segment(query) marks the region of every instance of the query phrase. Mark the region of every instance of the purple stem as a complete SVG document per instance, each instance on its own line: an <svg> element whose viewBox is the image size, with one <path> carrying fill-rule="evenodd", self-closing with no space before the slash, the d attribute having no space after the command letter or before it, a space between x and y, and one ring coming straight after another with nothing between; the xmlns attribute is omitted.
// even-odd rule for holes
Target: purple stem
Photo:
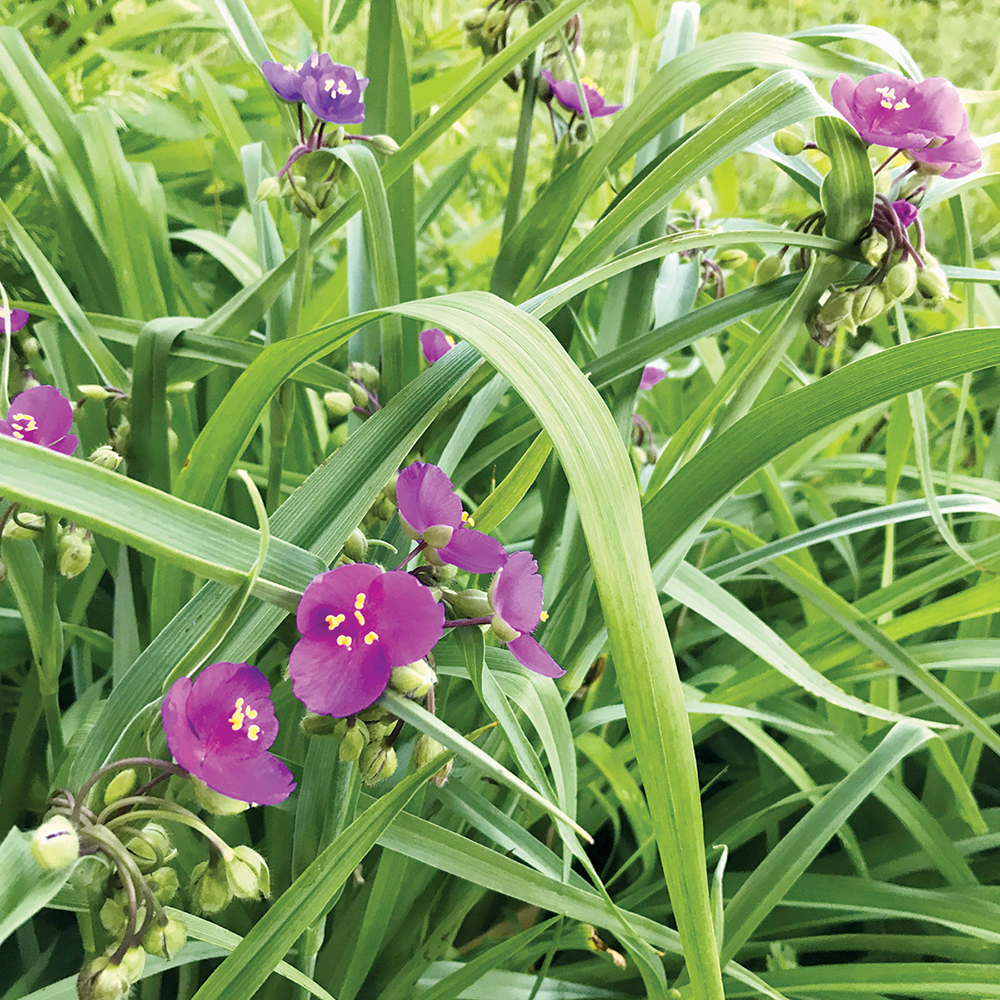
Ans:
<svg viewBox="0 0 1000 1000"><path fill-rule="evenodd" d="M428 547L426 541L420 541L416 547L394 568L394 572L400 570L412 559Z"/></svg>
<svg viewBox="0 0 1000 1000"><path fill-rule="evenodd" d="M492 623L492 617L488 616L483 617L463 619L446 620L443 627L454 627L478 625L488 625Z"/></svg>

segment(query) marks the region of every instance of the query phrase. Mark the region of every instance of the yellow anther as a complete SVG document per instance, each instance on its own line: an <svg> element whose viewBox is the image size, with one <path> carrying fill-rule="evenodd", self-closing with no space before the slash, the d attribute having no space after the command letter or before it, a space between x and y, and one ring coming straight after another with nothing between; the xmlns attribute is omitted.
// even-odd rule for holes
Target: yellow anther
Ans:
<svg viewBox="0 0 1000 1000"><path fill-rule="evenodd" d="M904 98L898 102L894 106L894 110L904 110L909 108L910 106L907 100Z"/></svg>
<svg viewBox="0 0 1000 1000"><path fill-rule="evenodd" d="M364 608L366 596L363 592L356 595L355 608L360 611Z"/></svg>
<svg viewBox="0 0 1000 1000"><path fill-rule="evenodd" d="M342 95L350 94L350 89L344 80L340 80L337 85L338 93Z"/></svg>
<svg viewBox="0 0 1000 1000"><path fill-rule="evenodd" d="M461 520L465 526L469 528L473 528L475 524L474 520L468 513L463 511Z"/></svg>
<svg viewBox="0 0 1000 1000"><path fill-rule="evenodd" d="M544 622L549 619L549 614L543 610L540 614L540 621Z"/></svg>
<svg viewBox="0 0 1000 1000"><path fill-rule="evenodd" d="M245 714L248 719L253 719L258 716L258 712L247 706Z"/></svg>
<svg viewBox="0 0 1000 1000"><path fill-rule="evenodd" d="M377 634L373 630L364 636L364 641L366 645L370 645L379 638Z"/></svg>
<svg viewBox="0 0 1000 1000"><path fill-rule="evenodd" d="M359 624L359 625L364 626L366 622L364 617L360 611L354 611L355 617Z"/></svg>
<svg viewBox="0 0 1000 1000"><path fill-rule="evenodd" d="M23 434L15 430L12 435L16 438L21 439L25 438Z"/></svg>
<svg viewBox="0 0 1000 1000"><path fill-rule="evenodd" d="M235 705L235 710L233 714L227 721L231 723L233 731L238 731L242 726L245 716L242 707L244 703L244 698L237 698Z"/></svg>
<svg viewBox="0 0 1000 1000"><path fill-rule="evenodd" d="M253 741L257 741L260 731L260 727L256 725L251 725L248 730L247 734L247 738Z"/></svg>
<svg viewBox="0 0 1000 1000"><path fill-rule="evenodd" d="M345 619L344 614L334 615L330 614L324 619L327 623L330 631L334 631Z"/></svg>
<svg viewBox="0 0 1000 1000"><path fill-rule="evenodd" d="M449 345L454 346L455 342L454 338L447 334L445 334L445 340Z"/></svg>
<svg viewBox="0 0 1000 1000"><path fill-rule="evenodd" d="M910 105L904 96L897 102L894 88L887 87L876 88L875 92L883 95L879 105L888 110L894 110L898 111L908 109Z"/></svg>
<svg viewBox="0 0 1000 1000"><path fill-rule="evenodd" d="M37 429L37 424L34 418L31 414L20 413L11 415L12 426L19 430L30 431ZM27 422L27 426L22 426L21 423L15 423L15 421L20 422Z"/></svg>
<svg viewBox="0 0 1000 1000"><path fill-rule="evenodd" d="M350 648L352 644L352 639L348 636L340 636L336 640L337 644L345 647Z"/></svg>

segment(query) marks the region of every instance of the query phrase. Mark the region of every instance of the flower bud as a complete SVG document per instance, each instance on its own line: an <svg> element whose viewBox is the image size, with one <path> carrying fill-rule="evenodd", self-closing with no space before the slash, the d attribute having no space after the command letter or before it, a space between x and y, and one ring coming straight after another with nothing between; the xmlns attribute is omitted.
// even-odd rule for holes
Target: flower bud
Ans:
<svg viewBox="0 0 1000 1000"><path fill-rule="evenodd" d="M2 537L14 540L27 540L37 538L40 532L44 530L45 520L43 515L20 512L16 521L14 516L10 516L4 525Z"/></svg>
<svg viewBox="0 0 1000 1000"><path fill-rule="evenodd" d="M482 28L483 33L489 38L496 38L505 30L509 23L510 17L509 13L501 7L497 7L489 10L484 20Z"/></svg>
<svg viewBox="0 0 1000 1000"><path fill-rule="evenodd" d="M455 611L461 616L469 618L485 617L493 614L493 608L488 595L481 590L470 589L451 594L448 598L448 602Z"/></svg>
<svg viewBox="0 0 1000 1000"><path fill-rule="evenodd" d="M300 722L300 728L305 736L325 736L334 735L338 720L326 715L321 715L313 713L307 713Z"/></svg>
<svg viewBox="0 0 1000 1000"><path fill-rule="evenodd" d="M108 877L112 869L112 864L104 854L93 854L82 857L74 869L71 877L71 881L75 888L82 893L99 896L104 894Z"/></svg>
<svg viewBox="0 0 1000 1000"><path fill-rule="evenodd" d="M749 257L747 253L741 249L737 248L730 248L722 251L715 258L716 262L719 266L734 269L740 267L748 261Z"/></svg>
<svg viewBox="0 0 1000 1000"><path fill-rule="evenodd" d="M398 763L395 750L380 743L370 743L363 750L359 759L359 770L362 783L366 785L372 785L390 777L395 773Z"/></svg>
<svg viewBox="0 0 1000 1000"><path fill-rule="evenodd" d="M219 863L212 868L208 862L202 862L193 868L190 889L191 902L194 909L203 913L217 913L227 906L232 897L232 890L224 866Z"/></svg>
<svg viewBox="0 0 1000 1000"><path fill-rule="evenodd" d="M422 659L413 663L393 668L391 671L389 684L396 691L408 698L420 698L428 693L437 680L437 676L426 660Z"/></svg>
<svg viewBox="0 0 1000 1000"><path fill-rule="evenodd" d="M87 530L82 528L77 528L64 531L57 543L57 553L59 561L59 571L62 576L70 579L74 578L84 571L89 565L92 557L92 549Z"/></svg>
<svg viewBox="0 0 1000 1000"><path fill-rule="evenodd" d="M454 529L452 526L443 524L429 526L423 533L423 540L432 548L441 548L447 545L451 540Z"/></svg>
<svg viewBox="0 0 1000 1000"><path fill-rule="evenodd" d="M325 405L332 415L338 417L342 417L352 412L356 404L350 393L342 391L329 391L324 395L323 400Z"/></svg>
<svg viewBox="0 0 1000 1000"><path fill-rule="evenodd" d="M350 384L349 390L355 406L362 408L368 407L370 400L368 394L363 386L356 382Z"/></svg>
<svg viewBox="0 0 1000 1000"><path fill-rule="evenodd" d="M852 319L854 325L862 325L870 322L883 313L886 307L885 298L880 288L876 286L865 286L855 290L852 307Z"/></svg>
<svg viewBox="0 0 1000 1000"><path fill-rule="evenodd" d="M259 203L266 200L275 199L279 197L281 193L281 183L277 177L267 177L260 182L256 194L256 201Z"/></svg>
<svg viewBox="0 0 1000 1000"><path fill-rule="evenodd" d="M361 562L365 559L368 548L368 538L360 528L356 528L350 534L344 544L343 549L344 555L353 562Z"/></svg>
<svg viewBox="0 0 1000 1000"><path fill-rule="evenodd" d="M774 136L774 144L778 151L786 155L795 156L801 153L805 148L805 138L800 126L794 125L778 130Z"/></svg>
<svg viewBox="0 0 1000 1000"><path fill-rule="evenodd" d="M158 902L164 905L170 903L179 889L179 881L176 871L171 866L161 866L146 877L146 881Z"/></svg>
<svg viewBox="0 0 1000 1000"><path fill-rule="evenodd" d="M821 347L827 347L832 340L836 332L836 328L827 326L819 321L815 315L807 320L806 325L811 338Z"/></svg>
<svg viewBox="0 0 1000 1000"><path fill-rule="evenodd" d="M874 232L861 243L861 251L865 258L873 267L878 265L881 261L889 248L889 243L885 236L878 232Z"/></svg>
<svg viewBox="0 0 1000 1000"><path fill-rule="evenodd" d="M270 892L269 870L264 858L250 847L243 845L233 848L231 855L225 857L223 863L230 888L234 896L243 899L255 899L268 896Z"/></svg>
<svg viewBox="0 0 1000 1000"><path fill-rule="evenodd" d="M368 742L369 736L368 730L364 723L358 723L346 729L340 738L339 759L347 762L359 760L361 754Z"/></svg>
<svg viewBox="0 0 1000 1000"><path fill-rule="evenodd" d="M917 270L910 260L893 265L888 272L882 286L883 292L892 300L908 298L915 290L917 286Z"/></svg>
<svg viewBox="0 0 1000 1000"><path fill-rule="evenodd" d="M917 289L922 297L934 304L938 304L950 295L950 287L944 272L936 266L928 266L919 270L917 277Z"/></svg>
<svg viewBox="0 0 1000 1000"><path fill-rule="evenodd" d="M126 907L117 893L116 896L106 899L99 910L99 918L102 925L114 939L120 939L124 933L127 925L127 916Z"/></svg>
<svg viewBox="0 0 1000 1000"><path fill-rule="evenodd" d="M185 380L167 385L165 390L167 395L185 395L191 392L195 389L196 385L195 381Z"/></svg>
<svg viewBox="0 0 1000 1000"><path fill-rule="evenodd" d="M122 458L110 445L102 445L95 450L90 456L90 461L95 464L111 471L115 471L122 462Z"/></svg>
<svg viewBox="0 0 1000 1000"><path fill-rule="evenodd" d="M120 971L130 985L136 982L141 978L145 967L146 953L141 947L132 947L127 949L119 964Z"/></svg>
<svg viewBox="0 0 1000 1000"><path fill-rule="evenodd" d="M131 984L119 966L112 963L107 956L100 956L83 965L77 979L77 993L79 1000L122 1000L127 994Z"/></svg>
<svg viewBox="0 0 1000 1000"><path fill-rule="evenodd" d="M817 315L818 321L825 326L834 328L842 324L852 326L852 310L854 302L854 294L850 292L836 292L829 297L820 309Z"/></svg>
<svg viewBox="0 0 1000 1000"><path fill-rule="evenodd" d="M389 497L384 496L372 506L372 511L377 520L384 521L390 520L396 511L396 506Z"/></svg>
<svg viewBox="0 0 1000 1000"><path fill-rule="evenodd" d="M377 392L380 378L378 369L366 362L351 362L348 366L347 374L351 378L360 383L368 390L373 393Z"/></svg>
<svg viewBox="0 0 1000 1000"><path fill-rule="evenodd" d="M249 807L249 803L244 801L234 799L217 792L210 788L197 778L193 778L195 795L201 807L207 811L216 815L234 815L246 811Z"/></svg>
<svg viewBox="0 0 1000 1000"><path fill-rule="evenodd" d="M445 751L445 747L440 742L426 734L420 734L414 742L413 757L414 766L419 769ZM454 761L453 757L438 771L429 779L439 788L443 787L449 777Z"/></svg>
<svg viewBox="0 0 1000 1000"><path fill-rule="evenodd" d="M644 448L639 447L638 445L632 444L629 450L632 461L635 467L640 470L647 464L647 454Z"/></svg>
<svg viewBox="0 0 1000 1000"><path fill-rule="evenodd" d="M40 354L40 345L36 337L31 336L22 338L21 344L22 350L26 355L33 356Z"/></svg>
<svg viewBox="0 0 1000 1000"><path fill-rule="evenodd" d="M31 842L31 852L39 866L46 870L54 870L64 868L79 857L79 838L76 829L67 817L58 815L48 820L35 830Z"/></svg>
<svg viewBox="0 0 1000 1000"><path fill-rule="evenodd" d="M305 215L310 218L315 218L319 213L319 207L314 197L311 192L300 186L294 190L294 197L289 207L292 212Z"/></svg>
<svg viewBox="0 0 1000 1000"><path fill-rule="evenodd" d="M389 710L376 703L370 706L357 714L356 718L368 725L388 720L395 724L396 719Z"/></svg>
<svg viewBox="0 0 1000 1000"><path fill-rule="evenodd" d="M130 433L130 423L127 418L123 417L114 431L112 438L112 446L117 453L123 456L127 456Z"/></svg>
<svg viewBox="0 0 1000 1000"><path fill-rule="evenodd" d="M77 389L81 395L87 399L95 401L103 401L114 397L116 395L103 386L92 384L82 384L77 386Z"/></svg>
<svg viewBox="0 0 1000 1000"><path fill-rule="evenodd" d="M148 953L164 959L170 959L182 949L187 941L187 934L184 925L178 920L169 916L163 925L154 924L144 938L143 947Z"/></svg>
<svg viewBox="0 0 1000 1000"><path fill-rule="evenodd" d="M508 624L500 615L494 613L490 627L493 633L503 642L509 642L519 637L521 633Z"/></svg>
<svg viewBox="0 0 1000 1000"><path fill-rule="evenodd" d="M785 260L780 254L771 254L763 258L757 266L754 277L754 285L763 285L775 280L783 274L785 270Z"/></svg>
<svg viewBox="0 0 1000 1000"><path fill-rule="evenodd" d="M129 768L118 772L106 787L103 798L105 805L109 805L129 795L137 785L137 775L135 769Z"/></svg>
<svg viewBox="0 0 1000 1000"><path fill-rule="evenodd" d="M377 134L371 138L369 145L374 151L384 155L391 155L399 150L399 145L392 137L382 134Z"/></svg>
<svg viewBox="0 0 1000 1000"><path fill-rule="evenodd" d="M460 22L461 27L464 31L471 32L477 31L483 27L488 11L485 9L481 8L470 11L463 16Z"/></svg>

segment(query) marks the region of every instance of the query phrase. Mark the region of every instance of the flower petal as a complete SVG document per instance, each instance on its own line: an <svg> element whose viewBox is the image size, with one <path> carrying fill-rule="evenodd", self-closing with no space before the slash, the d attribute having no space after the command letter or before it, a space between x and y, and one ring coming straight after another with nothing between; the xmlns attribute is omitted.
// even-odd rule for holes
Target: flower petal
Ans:
<svg viewBox="0 0 1000 1000"><path fill-rule="evenodd" d="M369 619L379 641L375 644L383 649L390 667L412 663L424 657L440 639L443 633L444 609L434 598L430 590L406 572L393 571L382 574L370 587Z"/></svg>
<svg viewBox="0 0 1000 1000"><path fill-rule="evenodd" d="M245 663L237 664L223 662L207 666L196 678L186 706L187 718L192 728L202 738L208 756L259 754L272 745L277 735L278 725L270 695L270 685L262 673L255 667Z"/></svg>
<svg viewBox="0 0 1000 1000"><path fill-rule="evenodd" d="M249 758L236 758L210 755L206 758L199 777L213 790L234 799L266 805L276 804L286 800L296 786L293 776L285 764L272 754L266 752Z"/></svg>
<svg viewBox="0 0 1000 1000"><path fill-rule="evenodd" d="M552 678L561 677L566 673L554 660L548 652L530 635L524 634L519 637L507 643L508 648L521 665L543 676Z"/></svg>
<svg viewBox="0 0 1000 1000"><path fill-rule="evenodd" d="M543 607L543 581L538 572L537 563L528 551L512 553L497 574L492 595L494 610L511 626L521 633L529 633L538 625Z"/></svg>
<svg viewBox="0 0 1000 1000"><path fill-rule="evenodd" d="M455 530L448 544L438 549L437 552L443 562L473 573L492 573L501 567L507 558L507 552L502 544L487 534L476 530L463 527Z"/></svg>
<svg viewBox="0 0 1000 1000"><path fill-rule="evenodd" d="M198 733L192 728L188 719L186 708L193 686L191 679L183 676L173 683L164 698L161 708L161 716L167 743L171 753L178 763L187 770L199 775L204 754L202 740Z"/></svg>
<svg viewBox="0 0 1000 1000"><path fill-rule="evenodd" d="M387 686L392 666L387 658L383 643L354 643L349 649L331 642L325 625L301 639L292 649L289 659L289 669L295 697L311 711L340 718L357 713L375 702Z"/></svg>
<svg viewBox="0 0 1000 1000"><path fill-rule="evenodd" d="M47 385L38 385L24 391L13 399L7 417L8 425L17 422L18 415L23 414L32 418L37 427L32 430L25 430L22 439L47 446L65 437L72 427L73 417L73 406L55 387Z"/></svg>
<svg viewBox="0 0 1000 1000"><path fill-rule="evenodd" d="M462 523L462 504L449 477L438 466L428 463L415 462L403 469L397 478L396 489L397 504L400 514L411 527L421 534L431 526L437 524L445 524L457 529Z"/></svg>
<svg viewBox="0 0 1000 1000"><path fill-rule="evenodd" d="M300 634L305 635L320 627L327 629L325 618L330 614L348 614L353 608L357 594L367 592L371 584L383 572L376 566L363 562L339 567L318 575L309 583L298 606L296 614L296 625Z"/></svg>
<svg viewBox="0 0 1000 1000"><path fill-rule="evenodd" d="M647 390L651 388L666 377L667 363L662 360L658 360L646 365L643 370L639 387L640 390Z"/></svg>
<svg viewBox="0 0 1000 1000"><path fill-rule="evenodd" d="M22 309L11 309L8 318L10 334L24 328L30 317L30 313ZM4 321L4 310L0 306L0 337L8 331L8 325Z"/></svg>
<svg viewBox="0 0 1000 1000"><path fill-rule="evenodd" d="M446 354L454 345L454 341L439 328L432 328L421 332L419 336L421 348L425 358L429 364L433 364Z"/></svg>
<svg viewBox="0 0 1000 1000"><path fill-rule="evenodd" d="M75 435L69 434L61 439L49 445L50 450L69 456L75 452L79 444L79 438Z"/></svg>

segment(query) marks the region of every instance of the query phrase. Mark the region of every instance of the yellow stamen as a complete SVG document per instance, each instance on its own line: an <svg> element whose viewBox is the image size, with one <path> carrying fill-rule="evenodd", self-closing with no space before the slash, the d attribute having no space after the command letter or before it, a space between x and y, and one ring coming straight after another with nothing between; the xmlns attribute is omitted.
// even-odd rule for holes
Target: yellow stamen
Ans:
<svg viewBox="0 0 1000 1000"><path fill-rule="evenodd" d="M233 731L237 731L241 729L245 716L242 707L244 703L244 698L237 698L235 705L235 710L233 714L227 721L231 723Z"/></svg>
<svg viewBox="0 0 1000 1000"><path fill-rule="evenodd" d="M12 435L16 438L21 439L25 438L23 434L15 430Z"/></svg>
<svg viewBox="0 0 1000 1000"><path fill-rule="evenodd" d="M540 615L540 621L544 622L548 620L549 619L549 615L546 611L542 611Z"/></svg>
<svg viewBox="0 0 1000 1000"><path fill-rule="evenodd" d="M473 528L475 524L474 520L468 513L463 511L461 520L465 526L469 528Z"/></svg>
<svg viewBox="0 0 1000 1000"><path fill-rule="evenodd" d="M373 630L364 636L364 641L366 645L370 645L379 638L377 634Z"/></svg>
<svg viewBox="0 0 1000 1000"><path fill-rule="evenodd" d="M247 734L247 738L253 741L257 741L260 731L260 727L256 725L251 725L248 730Z"/></svg>
<svg viewBox="0 0 1000 1000"><path fill-rule="evenodd" d="M247 706L245 714L248 719L253 719L258 716L258 712Z"/></svg>
<svg viewBox="0 0 1000 1000"><path fill-rule="evenodd" d="M449 345L454 346L455 342L454 338L447 334L445 334L445 340Z"/></svg>
<svg viewBox="0 0 1000 1000"><path fill-rule="evenodd" d="M358 611L364 609L366 596L364 593L360 593L356 596L355 607Z"/></svg>
<svg viewBox="0 0 1000 1000"><path fill-rule="evenodd" d="M897 102L894 88L888 87L877 88L875 92L882 95L880 105L887 110L894 110L899 111L908 109L911 106L904 96Z"/></svg>
<svg viewBox="0 0 1000 1000"><path fill-rule="evenodd" d="M37 429L38 426L34 418L31 414L20 413L11 415L12 426L16 429L29 432ZM27 422L27 426L22 426L21 422Z"/></svg>
<svg viewBox="0 0 1000 1000"><path fill-rule="evenodd" d="M336 615L330 614L324 619L327 623L330 631L334 631L345 619L344 614Z"/></svg>
<svg viewBox="0 0 1000 1000"><path fill-rule="evenodd" d="M355 617L358 622L361 626L365 626L365 619L360 611L355 611Z"/></svg>
<svg viewBox="0 0 1000 1000"><path fill-rule="evenodd" d="M345 647L350 648L352 644L352 639L348 636L340 636L336 640L337 644Z"/></svg>

